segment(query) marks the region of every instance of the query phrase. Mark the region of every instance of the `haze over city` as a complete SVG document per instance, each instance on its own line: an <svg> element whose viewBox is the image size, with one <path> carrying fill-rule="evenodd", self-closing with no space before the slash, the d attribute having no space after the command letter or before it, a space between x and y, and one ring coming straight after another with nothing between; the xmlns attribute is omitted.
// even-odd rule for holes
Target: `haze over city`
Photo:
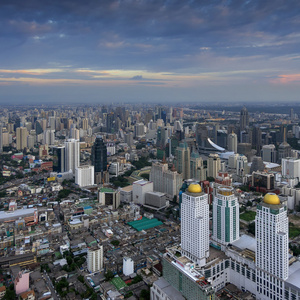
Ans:
<svg viewBox="0 0 300 300"><path fill-rule="evenodd" d="M299 70L299 14L300 6L298 1L103 1L1 1L0 6L0 22L1 26L0 43L0 103L34 103L41 102L68 103L143 102L237 102L248 101L267 102L274 101L289 102L298 100L300 75Z"/></svg>

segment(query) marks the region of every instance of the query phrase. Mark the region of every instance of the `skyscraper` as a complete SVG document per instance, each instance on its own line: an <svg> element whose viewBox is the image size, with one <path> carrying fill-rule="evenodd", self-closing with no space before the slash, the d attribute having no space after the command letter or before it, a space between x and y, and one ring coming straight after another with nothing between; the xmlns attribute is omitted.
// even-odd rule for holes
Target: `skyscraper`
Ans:
<svg viewBox="0 0 300 300"><path fill-rule="evenodd" d="M271 162L275 163L277 161L276 156L276 150L275 145L271 144L267 145L264 145L262 148L262 157L263 161L267 162Z"/></svg>
<svg viewBox="0 0 300 300"><path fill-rule="evenodd" d="M207 162L207 176L210 177L216 178L216 177L218 173L221 169L221 163L220 158L218 154L210 154L208 159Z"/></svg>
<svg viewBox="0 0 300 300"><path fill-rule="evenodd" d="M196 263L200 266L204 266L209 255L209 213L208 194L202 192L202 190L199 184L190 184L186 192L182 193L181 216L181 241L182 255L184 255Z"/></svg>
<svg viewBox="0 0 300 300"><path fill-rule="evenodd" d="M58 147L53 147L53 171L56 172L60 173L65 171L65 146L56 146Z"/></svg>
<svg viewBox="0 0 300 300"><path fill-rule="evenodd" d="M231 152L237 153L237 135L233 132L228 135L228 151L233 151Z"/></svg>
<svg viewBox="0 0 300 300"><path fill-rule="evenodd" d="M27 148L27 140L28 132L26 128L24 127L18 127L16 130L16 146L17 150L23 150L26 146Z"/></svg>
<svg viewBox="0 0 300 300"><path fill-rule="evenodd" d="M234 188L222 186L217 189L216 195L213 201L213 240L223 245L227 245L239 239L239 203L237 198L234 194Z"/></svg>
<svg viewBox="0 0 300 300"><path fill-rule="evenodd" d="M183 179L189 179L190 177L190 150L186 142L185 141L181 143L180 144L176 150L176 168L178 172L182 174Z"/></svg>
<svg viewBox="0 0 300 300"><path fill-rule="evenodd" d="M281 203L277 195L273 193L269 193L265 195L262 204L257 205L256 224L256 254L255 258L257 282L257 299L286 299L284 296L284 282L288 277L289 260L288 245L289 234L288 233L288 226L287 207Z"/></svg>
<svg viewBox="0 0 300 300"><path fill-rule="evenodd" d="M102 136L97 136L93 146L92 147L92 157L91 155L92 165L96 168L94 169L95 175L95 184L98 184L102 182L104 174L103 173L108 170L107 169L107 148L103 141Z"/></svg>
<svg viewBox="0 0 300 300"><path fill-rule="evenodd" d="M87 258L87 268L91 273L98 272L103 269L103 246L101 245L102 246L95 245L88 249Z"/></svg>
<svg viewBox="0 0 300 300"><path fill-rule="evenodd" d="M249 125L249 120L248 109L247 111L246 107L243 107L240 113L240 131L242 131L246 129Z"/></svg>
<svg viewBox="0 0 300 300"><path fill-rule="evenodd" d="M65 170L67 171L72 170L72 173L75 174L75 170L80 164L80 148L79 141L74 139L68 139L65 143Z"/></svg>

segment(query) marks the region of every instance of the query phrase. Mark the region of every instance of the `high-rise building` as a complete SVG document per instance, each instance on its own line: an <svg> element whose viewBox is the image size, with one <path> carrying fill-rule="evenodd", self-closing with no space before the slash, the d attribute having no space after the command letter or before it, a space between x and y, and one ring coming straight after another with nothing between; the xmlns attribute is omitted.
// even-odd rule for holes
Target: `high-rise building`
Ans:
<svg viewBox="0 0 300 300"><path fill-rule="evenodd" d="M181 215L181 242L182 254L196 263L200 266L204 266L209 255L209 213L208 194L202 192L202 190L199 184L190 184L187 190L182 194Z"/></svg>
<svg viewBox="0 0 300 300"><path fill-rule="evenodd" d="M246 156L244 155L240 155L237 157L236 166L236 171L238 176L243 176L247 174L248 174L248 160Z"/></svg>
<svg viewBox="0 0 300 300"><path fill-rule="evenodd" d="M233 151L231 152L237 153L237 135L234 133L230 133L228 136L228 151Z"/></svg>
<svg viewBox="0 0 300 300"><path fill-rule="evenodd" d="M163 163L155 162L157 163L153 163L151 168L150 175L150 179L153 183L153 190L156 191L167 194L172 198L177 195L182 183L182 175L177 172L175 168L173 168L170 170L168 169L168 165L167 163Z"/></svg>
<svg viewBox="0 0 300 300"><path fill-rule="evenodd" d="M182 174L183 179L189 179L190 177L190 150L186 142L185 141L181 143L180 143L176 150L176 168L179 173Z"/></svg>
<svg viewBox="0 0 300 300"><path fill-rule="evenodd" d="M254 126L252 130L252 149L255 149L256 151L256 155L259 156L261 155L262 137L262 133L261 130L259 126Z"/></svg>
<svg viewBox="0 0 300 300"><path fill-rule="evenodd" d="M218 154L210 154L208 159L207 162L207 177L211 177L216 178L216 177L221 169L221 163L220 158Z"/></svg>
<svg viewBox="0 0 300 300"><path fill-rule="evenodd" d="M124 134L124 140L126 144L127 142L127 144L130 148L133 144L133 133L131 132L127 132L129 133Z"/></svg>
<svg viewBox="0 0 300 300"><path fill-rule="evenodd" d="M291 146L287 143L286 138L287 140L286 133L286 127L284 127L283 130L283 142L279 145L278 152L278 157L280 164L282 160L284 158L291 157Z"/></svg>
<svg viewBox="0 0 300 300"><path fill-rule="evenodd" d="M17 128L16 129L16 146L17 150L23 150L26 146L27 148L27 140L28 132L26 128L24 127L19 127Z"/></svg>
<svg viewBox="0 0 300 300"><path fill-rule="evenodd" d="M258 204L256 218L256 252L255 259L257 282L257 299L267 300L268 299L290 299L285 297L284 286L284 281L288 278L289 264L288 242L289 242L287 207L281 203L277 195L273 193L267 193L264 198L262 204Z"/></svg>
<svg viewBox="0 0 300 300"><path fill-rule="evenodd" d="M283 158L281 163L282 169L282 176L289 179L294 178L298 178L299 181L300 177L300 159L290 158Z"/></svg>
<svg viewBox="0 0 300 300"><path fill-rule="evenodd" d="M267 145L264 145L262 148L262 157L263 161L267 162L271 162L275 163L277 160L276 154L276 150L275 145L271 144Z"/></svg>
<svg viewBox="0 0 300 300"><path fill-rule="evenodd" d="M53 147L53 171L56 172L60 173L65 171L65 146L55 146L57 147Z"/></svg>
<svg viewBox="0 0 300 300"><path fill-rule="evenodd" d="M249 120L248 109L247 111L246 107L243 107L240 113L240 131L242 131L246 129L249 125Z"/></svg>
<svg viewBox="0 0 300 300"><path fill-rule="evenodd" d="M144 129L145 127L143 123L138 123L134 125L134 134L135 138L141 137L144 136Z"/></svg>
<svg viewBox="0 0 300 300"><path fill-rule="evenodd" d="M94 166L91 166L88 165L84 166L79 166L76 168L75 169L75 183L79 185L79 187L94 185Z"/></svg>
<svg viewBox="0 0 300 300"><path fill-rule="evenodd" d="M0 152L3 152L3 128L4 127L0 126Z"/></svg>
<svg viewBox="0 0 300 300"><path fill-rule="evenodd" d="M103 141L102 136L97 136L93 146L92 147L92 153L91 157L92 165L94 166L95 178L94 182L97 184L101 183L104 178L104 174L107 170L107 148Z"/></svg>
<svg viewBox="0 0 300 300"><path fill-rule="evenodd" d="M234 194L233 188L226 186L222 186L217 188L216 195L213 201L213 240L223 245L227 245L239 239L239 205L238 198Z"/></svg>
<svg viewBox="0 0 300 300"><path fill-rule="evenodd" d="M203 161L199 154L195 151L193 151L191 155L190 162L190 178L195 179L193 180L201 181L206 180L206 170L205 170L203 165Z"/></svg>
<svg viewBox="0 0 300 300"><path fill-rule="evenodd" d="M89 119L86 118L82 119L82 128L83 130L87 130L88 128L88 120Z"/></svg>
<svg viewBox="0 0 300 300"><path fill-rule="evenodd" d="M72 171L72 173L75 174L75 170L80 164L80 145L78 140L72 139L68 139L65 143L65 171L73 170Z"/></svg>
<svg viewBox="0 0 300 300"><path fill-rule="evenodd" d="M55 143L55 130L53 130L49 128L47 128L44 132L43 144L52 145L56 144Z"/></svg>
<svg viewBox="0 0 300 300"><path fill-rule="evenodd" d="M87 268L89 271L89 272L93 273L101 271L103 268L103 246L96 245L89 248L88 247L87 260Z"/></svg>

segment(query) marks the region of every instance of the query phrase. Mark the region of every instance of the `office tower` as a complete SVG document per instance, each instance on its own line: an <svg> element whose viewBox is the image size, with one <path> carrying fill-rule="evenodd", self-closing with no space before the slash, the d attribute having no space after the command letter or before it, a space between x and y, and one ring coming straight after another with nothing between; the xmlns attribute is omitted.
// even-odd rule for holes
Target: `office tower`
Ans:
<svg viewBox="0 0 300 300"><path fill-rule="evenodd" d="M40 121L36 121L35 124L35 130L37 135L43 133L42 123L41 125L42 122Z"/></svg>
<svg viewBox="0 0 300 300"><path fill-rule="evenodd" d="M261 157L255 156L252 159L252 163L250 169L250 175L253 172L260 171L264 171L265 167L265 166Z"/></svg>
<svg viewBox="0 0 300 300"><path fill-rule="evenodd" d="M186 192L182 193L181 216L181 242L182 254L196 263L200 266L204 266L209 255L209 212L208 195L202 192L202 190L199 184L190 184Z"/></svg>
<svg viewBox="0 0 300 300"><path fill-rule="evenodd" d="M231 152L237 153L237 135L233 132L228 135L228 151L233 151Z"/></svg>
<svg viewBox="0 0 300 300"><path fill-rule="evenodd" d="M34 146L36 138L34 135L28 135L27 138L27 147L30 149L34 148Z"/></svg>
<svg viewBox="0 0 300 300"><path fill-rule="evenodd" d="M248 161L247 157L243 155L239 155L237 158L236 165L236 171L238 176L243 176L247 174L248 174Z"/></svg>
<svg viewBox="0 0 300 300"><path fill-rule="evenodd" d="M232 169L236 169L237 159L239 156L238 154L232 154L234 155L230 155L228 159L228 167Z"/></svg>
<svg viewBox="0 0 300 300"><path fill-rule="evenodd" d="M252 149L255 149L256 151L256 155L259 156L261 155L262 137L262 133L260 127L256 126L254 126L252 130Z"/></svg>
<svg viewBox="0 0 300 300"><path fill-rule="evenodd" d="M234 194L234 188L222 186L217 188L216 195L213 201L213 240L223 245L227 245L239 239L239 205L238 198Z"/></svg>
<svg viewBox="0 0 300 300"><path fill-rule="evenodd" d="M23 150L26 146L27 148L27 140L28 132L26 128L22 127L18 127L16 130L16 146L17 150Z"/></svg>
<svg viewBox="0 0 300 300"><path fill-rule="evenodd" d="M120 191L105 187L106 188L102 187L103 188L98 189L98 201L100 205L110 206L114 209L116 209L119 207L120 203Z"/></svg>
<svg viewBox="0 0 300 300"><path fill-rule="evenodd" d="M83 187L87 186L94 185L94 166L90 166L86 165L87 166L80 166L76 168L75 169L75 183L79 185L79 187Z"/></svg>
<svg viewBox="0 0 300 300"><path fill-rule="evenodd" d="M173 168L170 170L168 169L168 165L167 163L163 163L155 162L157 163L152 163L152 165L150 173L150 178L149 178L153 183L153 190L159 192L168 194L171 198L174 198L177 194L182 184L182 175L177 172L175 168Z"/></svg>
<svg viewBox="0 0 300 300"><path fill-rule="evenodd" d="M88 247L87 260L87 268L90 273L93 273L101 271L103 268L103 246L96 245L89 248Z"/></svg>
<svg viewBox="0 0 300 300"><path fill-rule="evenodd" d="M179 173L182 174L182 178L185 179L189 179L190 177L190 150L186 142L185 141L181 143L180 143L176 150L176 168Z"/></svg>
<svg viewBox="0 0 300 300"><path fill-rule="evenodd" d="M215 140L217 145L221 147L226 148L227 146L227 141L228 137L227 135L227 131L222 129L220 129L215 131L216 135L216 139Z"/></svg>
<svg viewBox="0 0 300 300"><path fill-rule="evenodd" d="M95 181L94 179L95 184L98 184L102 182L104 178L104 172L107 171L107 150L106 146L103 141L102 136L97 136L93 146L92 147L91 160L94 167L95 177Z"/></svg>
<svg viewBox="0 0 300 300"><path fill-rule="evenodd" d="M106 131L109 133L114 133L115 131L115 116L113 112L112 112L108 114L107 113L106 120Z"/></svg>
<svg viewBox="0 0 300 300"><path fill-rule="evenodd" d="M199 154L194 150L191 155L190 162L190 178L195 179L193 180L201 181L206 180L206 173L203 165L203 161Z"/></svg>
<svg viewBox="0 0 300 300"><path fill-rule="evenodd" d="M49 128L47 128L44 132L43 137L44 135L43 140L43 144L46 145L44 144L50 145L54 145L55 143L55 130L53 130Z"/></svg>
<svg viewBox="0 0 300 300"><path fill-rule="evenodd" d="M221 169L221 162L218 154L210 154L208 159L207 162L207 177L211 177L216 178L216 177Z"/></svg>
<svg viewBox="0 0 300 300"><path fill-rule="evenodd" d="M51 130L55 130L56 128L55 123L56 125L56 118L53 116L52 116L48 118L48 126L50 129Z"/></svg>
<svg viewBox="0 0 300 300"><path fill-rule="evenodd" d="M280 164L282 160L284 158L290 157L291 155L291 146L287 143L286 138L286 127L284 127L283 130L283 142L279 145L278 152L278 157Z"/></svg>
<svg viewBox="0 0 300 300"><path fill-rule="evenodd" d="M275 163L277 161L276 154L276 150L275 145L271 144L269 145L264 145L262 148L262 157L263 161L267 162L271 162Z"/></svg>
<svg viewBox="0 0 300 300"><path fill-rule="evenodd" d="M55 146L57 147L53 147L53 171L56 172L60 173L65 172L65 146Z"/></svg>
<svg viewBox="0 0 300 300"><path fill-rule="evenodd" d="M249 120L248 109L247 111L246 107L243 107L240 113L240 131L242 131L246 129L249 125Z"/></svg>
<svg viewBox="0 0 300 300"><path fill-rule="evenodd" d="M287 207L281 203L277 195L273 193L269 193L265 195L262 204L257 204L256 225L256 252L255 259L257 282L257 299L285 299L284 282L288 277L289 260L288 245L289 234L288 231L288 226Z"/></svg>
<svg viewBox="0 0 300 300"><path fill-rule="evenodd" d="M134 125L134 137L137 138L144 136L144 127L145 127L143 123L138 123Z"/></svg>
<svg viewBox="0 0 300 300"><path fill-rule="evenodd" d="M72 171L72 173L75 174L75 170L80 164L80 145L78 140L72 139L68 139L65 143L65 171L73 170Z"/></svg>
<svg viewBox="0 0 300 300"><path fill-rule="evenodd" d="M89 119L86 118L82 119L82 128L83 130L87 130L88 128L88 120Z"/></svg>
<svg viewBox="0 0 300 300"><path fill-rule="evenodd" d="M140 179L142 180L140 180L133 182L133 186L132 190L133 196L133 202L137 204L144 205L145 203L145 196L147 192L153 192L153 182Z"/></svg>
<svg viewBox="0 0 300 300"><path fill-rule="evenodd" d="M126 144L127 142L127 144L130 148L133 144L133 133L131 132L127 132L129 133L124 134L124 140Z"/></svg>

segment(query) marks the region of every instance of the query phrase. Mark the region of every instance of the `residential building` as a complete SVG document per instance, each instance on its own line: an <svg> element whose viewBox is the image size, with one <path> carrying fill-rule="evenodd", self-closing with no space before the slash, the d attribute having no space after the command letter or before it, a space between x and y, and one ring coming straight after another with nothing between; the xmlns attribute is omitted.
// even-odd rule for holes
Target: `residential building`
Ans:
<svg viewBox="0 0 300 300"><path fill-rule="evenodd" d="M68 139L65 143L65 171L73 170L72 171L73 175L75 174L75 170L79 165L80 167L80 148L79 141L74 139Z"/></svg>
<svg viewBox="0 0 300 300"><path fill-rule="evenodd" d="M87 260L87 268L90 273L93 273L101 271L103 268L103 246L97 245L89 248L88 247Z"/></svg>
<svg viewBox="0 0 300 300"><path fill-rule="evenodd" d="M87 165L85 166L80 166L75 169L75 183L79 185L79 187L83 187L87 186L94 185L94 166L91 166Z"/></svg>

